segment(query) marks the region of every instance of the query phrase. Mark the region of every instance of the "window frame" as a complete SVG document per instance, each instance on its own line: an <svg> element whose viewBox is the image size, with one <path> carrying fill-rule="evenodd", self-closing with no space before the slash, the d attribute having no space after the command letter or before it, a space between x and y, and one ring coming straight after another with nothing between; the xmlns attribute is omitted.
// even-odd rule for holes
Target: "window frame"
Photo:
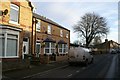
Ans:
<svg viewBox="0 0 120 80"><path fill-rule="evenodd" d="M55 52L55 43L52 42L46 42L44 43L49 43L49 47L45 48L47 47L44 48L44 54L52 55L53 53L52 54L52 49L54 49L54 54ZM46 53L45 50L48 49L49 49L49 53ZM54 47L52 47L52 43L54 44Z"/></svg>
<svg viewBox="0 0 120 80"><path fill-rule="evenodd" d="M39 42L35 42L37 43L35 44L40 46L40 49L39 54L41 54L41 43Z"/></svg>
<svg viewBox="0 0 120 80"><path fill-rule="evenodd" d="M10 14L9 23L10 23L14 24L19 25L19 16L20 12L19 14L20 9L19 6L16 5L12 3L10 5L10 10L11 8L17 11L18 13L18 17L17 21L15 21L11 20L11 15L12 15L10 11Z"/></svg>
<svg viewBox="0 0 120 80"><path fill-rule="evenodd" d="M53 33L51 32L52 30L52 25L49 24L48 27L47 33L49 34Z"/></svg>
<svg viewBox="0 0 120 80"><path fill-rule="evenodd" d="M36 24L36 31L39 32L41 31L41 22L39 20ZM39 25L39 30L38 28ZM39 24L38 25L38 23L39 23Z"/></svg>
<svg viewBox="0 0 120 80"><path fill-rule="evenodd" d="M0 56L0 57L5 58L18 58L19 56L19 32L11 30L7 30L9 29L5 30L2 30L2 33L0 33L1 34L4 34L4 36L3 36L5 40L3 44L4 44L4 50L3 53L4 51L3 55L5 56ZM17 51L16 56L6 56L7 54L7 41L9 38L12 39L17 39L17 46L16 50L17 48L16 53ZM16 38L8 37L8 35L14 35L18 37Z"/></svg>
<svg viewBox="0 0 120 80"><path fill-rule="evenodd" d="M61 28L60 33L60 37L63 37L63 30Z"/></svg>
<svg viewBox="0 0 120 80"><path fill-rule="evenodd" d="M66 48L67 44L58 44L58 50L59 54L65 54L69 51L66 51L67 50L67 46ZM62 45L62 48L59 47L59 45ZM62 49L62 52L60 52L60 49ZM64 51L65 50L65 53Z"/></svg>
<svg viewBox="0 0 120 80"><path fill-rule="evenodd" d="M67 32L66 34L66 38L69 38L69 34Z"/></svg>

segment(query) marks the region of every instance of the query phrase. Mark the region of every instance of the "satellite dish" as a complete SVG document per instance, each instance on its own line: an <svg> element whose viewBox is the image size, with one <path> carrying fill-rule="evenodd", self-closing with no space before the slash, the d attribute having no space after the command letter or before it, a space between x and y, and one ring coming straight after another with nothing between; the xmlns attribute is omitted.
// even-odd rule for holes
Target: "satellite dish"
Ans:
<svg viewBox="0 0 120 80"><path fill-rule="evenodd" d="M8 11L6 8L2 13L2 14L7 15Z"/></svg>

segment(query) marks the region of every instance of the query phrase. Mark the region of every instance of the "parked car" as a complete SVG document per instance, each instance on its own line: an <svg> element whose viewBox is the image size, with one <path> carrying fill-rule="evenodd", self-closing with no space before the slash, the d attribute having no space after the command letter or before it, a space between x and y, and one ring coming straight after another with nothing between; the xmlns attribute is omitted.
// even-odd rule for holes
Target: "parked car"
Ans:
<svg viewBox="0 0 120 80"><path fill-rule="evenodd" d="M78 47L79 48L71 49L70 49L68 54L69 58L68 56L68 61L70 65L75 64L84 63L86 65L89 63L93 63L93 55L89 53L90 51L90 50L86 48Z"/></svg>
<svg viewBox="0 0 120 80"><path fill-rule="evenodd" d="M110 49L110 53L112 54L116 54L118 52L114 49Z"/></svg>

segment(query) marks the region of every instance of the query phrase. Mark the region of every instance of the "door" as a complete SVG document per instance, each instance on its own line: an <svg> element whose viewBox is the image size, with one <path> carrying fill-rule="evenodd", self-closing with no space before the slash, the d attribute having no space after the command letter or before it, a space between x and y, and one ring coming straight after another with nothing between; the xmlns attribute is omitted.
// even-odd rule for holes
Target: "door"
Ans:
<svg viewBox="0 0 120 80"><path fill-rule="evenodd" d="M36 45L36 57L39 57L41 50L40 52L41 48L40 42L37 42Z"/></svg>
<svg viewBox="0 0 120 80"><path fill-rule="evenodd" d="M25 54L28 54L29 45L27 37L24 41L23 39L23 51L22 58L24 59L25 58Z"/></svg>

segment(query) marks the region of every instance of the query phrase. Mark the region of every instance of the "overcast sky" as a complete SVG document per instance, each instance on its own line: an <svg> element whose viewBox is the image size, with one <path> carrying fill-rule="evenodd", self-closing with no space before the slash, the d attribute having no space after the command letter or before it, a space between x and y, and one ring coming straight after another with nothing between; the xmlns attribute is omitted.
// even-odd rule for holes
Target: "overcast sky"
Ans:
<svg viewBox="0 0 120 80"><path fill-rule="evenodd" d="M71 35L70 39L71 43L75 41L76 40L78 40L77 34L73 32L73 30L72 26L79 20L80 20L81 16L82 16L86 13L89 12L94 13L92 12L99 14L101 16L106 18L108 23L108 27L110 27L110 32L107 37L109 41L110 40L113 40L118 42L118 0L110 0L102 1L102 0L98 2L99 1L93 0L89 1L89 2L86 0L82 1L84 0L76 0L78 1L73 0L67 1L69 0L64 0L64 3L63 0L55 2L57 1L53 0L50 0L48 3L48 0L41 0L41 2L35 1L37 2L33 1L32 1L36 9L36 13L46 17L54 21L55 22L56 22L66 28L70 30L70 37ZM104 41L104 40L105 39L101 40Z"/></svg>

